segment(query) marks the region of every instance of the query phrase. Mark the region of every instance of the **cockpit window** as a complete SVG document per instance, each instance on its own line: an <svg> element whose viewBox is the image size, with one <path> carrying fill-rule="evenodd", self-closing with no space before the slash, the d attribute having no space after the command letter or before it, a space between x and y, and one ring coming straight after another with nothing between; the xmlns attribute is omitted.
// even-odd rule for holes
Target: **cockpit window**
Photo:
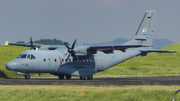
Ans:
<svg viewBox="0 0 180 101"><path fill-rule="evenodd" d="M21 58L26 58L27 54L24 54L19 57Z"/></svg>
<svg viewBox="0 0 180 101"><path fill-rule="evenodd" d="M30 54L28 54L27 59L31 59L30 56Z"/></svg>
<svg viewBox="0 0 180 101"><path fill-rule="evenodd" d="M16 57L19 58L21 58L19 57L23 54L20 54Z"/></svg>
<svg viewBox="0 0 180 101"><path fill-rule="evenodd" d="M34 55L31 54L31 59L36 59Z"/></svg>
<svg viewBox="0 0 180 101"><path fill-rule="evenodd" d="M31 54L26 55L28 54L21 54L16 57L18 58L23 58L32 59L30 60L35 59L37 58L33 55Z"/></svg>
<svg viewBox="0 0 180 101"><path fill-rule="evenodd" d="M31 59L32 61L32 59L36 59L34 55L30 54L28 54L27 59Z"/></svg>

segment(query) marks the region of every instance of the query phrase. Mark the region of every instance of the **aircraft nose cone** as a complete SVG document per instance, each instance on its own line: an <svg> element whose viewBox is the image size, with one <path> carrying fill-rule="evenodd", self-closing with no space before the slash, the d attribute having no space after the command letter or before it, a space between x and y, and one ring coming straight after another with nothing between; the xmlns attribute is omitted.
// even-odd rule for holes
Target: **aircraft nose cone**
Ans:
<svg viewBox="0 0 180 101"><path fill-rule="evenodd" d="M8 62L7 64L6 62L6 68L9 70L14 70L16 67L17 63L12 62Z"/></svg>

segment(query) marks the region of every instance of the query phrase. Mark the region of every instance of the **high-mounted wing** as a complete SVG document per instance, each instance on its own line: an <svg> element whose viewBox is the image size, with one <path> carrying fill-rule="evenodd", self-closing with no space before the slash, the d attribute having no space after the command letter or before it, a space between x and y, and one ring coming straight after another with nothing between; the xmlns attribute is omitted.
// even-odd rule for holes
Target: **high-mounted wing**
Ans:
<svg viewBox="0 0 180 101"><path fill-rule="evenodd" d="M89 55L97 53L97 51L101 51L105 53L113 53L113 50L119 50L123 52L126 52L124 51L128 48L137 48L141 47L141 48L145 47L149 47L151 46L139 45L115 45L113 46L80 46L75 48L75 50L74 50L77 55Z"/></svg>
<svg viewBox="0 0 180 101"><path fill-rule="evenodd" d="M60 46L54 45L34 45L32 39L32 37L30 37L30 44L14 43L9 43L9 45L15 45L20 46L31 47L30 51L31 50L40 50L38 49L43 50L54 50L58 48Z"/></svg>
<svg viewBox="0 0 180 101"><path fill-rule="evenodd" d="M31 47L31 44L27 44L17 43L9 43L9 45L13 45L22 46ZM42 45L33 45L36 47L40 47Z"/></svg>
<svg viewBox="0 0 180 101"><path fill-rule="evenodd" d="M130 48L134 48L143 47L147 47L149 46L137 45L116 45L112 46L89 46L87 49L87 51L96 52L97 51L101 51L105 53L113 53L113 50L122 50L120 51L125 52L125 49Z"/></svg>
<svg viewBox="0 0 180 101"><path fill-rule="evenodd" d="M34 45L33 43L33 49L37 48L39 50L54 50L62 46L60 45ZM15 45L19 46L32 47L32 45L31 44L27 44L15 43L9 43L9 45ZM32 48L31 47L31 49L32 49Z"/></svg>
<svg viewBox="0 0 180 101"><path fill-rule="evenodd" d="M149 46L139 45L115 45L113 46L89 46L87 50L97 50L95 51L100 50L98 51L105 50L123 50L129 48L134 48L143 47L147 47Z"/></svg>

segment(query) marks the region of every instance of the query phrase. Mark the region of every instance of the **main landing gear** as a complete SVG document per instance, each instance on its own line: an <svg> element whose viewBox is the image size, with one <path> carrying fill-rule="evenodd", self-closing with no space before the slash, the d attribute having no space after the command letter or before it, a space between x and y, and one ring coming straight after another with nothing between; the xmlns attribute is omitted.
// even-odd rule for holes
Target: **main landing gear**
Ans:
<svg viewBox="0 0 180 101"><path fill-rule="evenodd" d="M60 74L59 77L59 79L64 79L64 75L62 74ZM71 75L65 75L66 77L66 79L71 79Z"/></svg>
<svg viewBox="0 0 180 101"><path fill-rule="evenodd" d="M93 79L93 75L89 75L91 76L87 76L88 81L89 80L92 80ZM86 76L81 76L80 78L81 80L85 80L86 78Z"/></svg>
<svg viewBox="0 0 180 101"><path fill-rule="evenodd" d="M68 80L71 79L71 75L66 75L60 74L59 76L59 80L60 78L61 80L64 79L65 76L67 80L68 78ZM91 76L80 76L80 80L85 80L87 77L88 80L92 80L93 79L93 75L89 75Z"/></svg>

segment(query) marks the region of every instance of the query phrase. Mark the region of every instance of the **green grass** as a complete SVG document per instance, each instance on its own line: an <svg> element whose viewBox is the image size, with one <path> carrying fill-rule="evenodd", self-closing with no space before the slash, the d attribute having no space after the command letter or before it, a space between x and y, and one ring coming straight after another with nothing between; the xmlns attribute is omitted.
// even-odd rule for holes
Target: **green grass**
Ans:
<svg viewBox="0 0 180 101"><path fill-rule="evenodd" d="M3 101L17 101L15 100L22 101L55 101L59 100L64 101L171 101L172 99L172 97L175 91L161 90L145 90L139 89L123 90L105 91L96 92L92 91L77 91L79 90L73 91L64 90L56 89L58 90L39 89L23 89L25 90L19 89L20 90L16 89L11 90L7 89L0 89L0 100ZM179 101L180 99L180 97L176 97L175 101Z"/></svg>
<svg viewBox="0 0 180 101"><path fill-rule="evenodd" d="M173 45L162 48L162 50L173 50L178 52L176 53L150 53L146 56L142 57L135 57L117 65L106 70L102 72L97 73L93 76L103 76L107 77L116 76L143 76L162 75L179 75L180 73L180 61L179 63L180 57L180 43L176 44L173 44ZM10 61L17 57L21 52L25 50L29 50L31 48L27 47L15 46L7 45L9 46L0 46L0 77L7 77L14 78L25 77L21 75L14 74L10 71L5 68L5 64ZM57 77L46 73L42 74L41 73L41 77ZM32 72L31 77L38 77L38 74Z"/></svg>

